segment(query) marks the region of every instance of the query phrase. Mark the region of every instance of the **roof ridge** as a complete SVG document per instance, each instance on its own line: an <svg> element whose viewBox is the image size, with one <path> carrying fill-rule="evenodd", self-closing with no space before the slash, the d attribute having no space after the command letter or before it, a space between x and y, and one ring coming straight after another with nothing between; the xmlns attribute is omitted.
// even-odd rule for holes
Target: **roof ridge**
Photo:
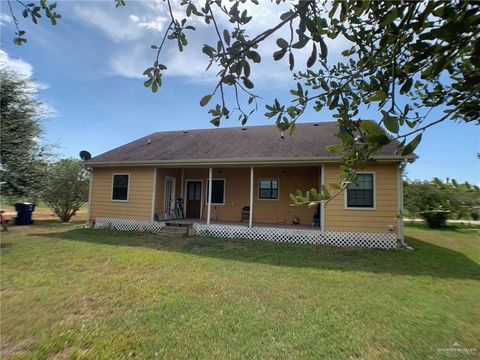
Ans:
<svg viewBox="0 0 480 360"><path fill-rule="evenodd" d="M204 131L225 130L231 130L247 128L252 128L273 127L277 126L274 124L265 124L261 125L255 125L249 126L245 125L243 126L217 127L211 128L189 129L170 130L162 131L157 131L151 134L165 133L182 132ZM334 124L338 121L316 121L314 122L308 122L296 123L296 125L304 125L325 124Z"/></svg>

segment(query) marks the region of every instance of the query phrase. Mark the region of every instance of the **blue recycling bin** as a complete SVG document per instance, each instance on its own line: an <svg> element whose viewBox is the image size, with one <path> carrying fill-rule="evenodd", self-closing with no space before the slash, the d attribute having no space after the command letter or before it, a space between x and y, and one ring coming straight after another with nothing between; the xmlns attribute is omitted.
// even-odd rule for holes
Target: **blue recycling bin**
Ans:
<svg viewBox="0 0 480 360"><path fill-rule="evenodd" d="M18 225L29 225L33 224L32 215L33 212L36 204L30 203L16 203L15 205L15 209L17 213L17 217L15 219L15 224Z"/></svg>

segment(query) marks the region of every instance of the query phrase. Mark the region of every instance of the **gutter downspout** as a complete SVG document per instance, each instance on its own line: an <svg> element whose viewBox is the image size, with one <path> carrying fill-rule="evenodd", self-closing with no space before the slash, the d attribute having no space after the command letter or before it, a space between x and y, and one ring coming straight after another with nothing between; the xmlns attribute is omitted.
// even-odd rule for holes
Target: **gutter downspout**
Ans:
<svg viewBox="0 0 480 360"><path fill-rule="evenodd" d="M403 249L411 251L414 249L412 247L405 243L404 236L404 222L403 218L404 208L404 201L403 178L403 171L407 163L406 161L399 163L397 170L397 207L399 216L397 220L397 239Z"/></svg>

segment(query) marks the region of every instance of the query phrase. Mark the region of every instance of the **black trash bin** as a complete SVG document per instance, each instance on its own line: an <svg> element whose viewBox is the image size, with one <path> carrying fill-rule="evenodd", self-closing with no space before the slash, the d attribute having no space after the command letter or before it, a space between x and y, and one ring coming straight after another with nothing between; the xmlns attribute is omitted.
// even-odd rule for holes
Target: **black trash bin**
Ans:
<svg viewBox="0 0 480 360"><path fill-rule="evenodd" d="M17 203L16 202L15 207L17 213L17 217L15 219L15 224L18 225L28 225L33 224L32 215L33 212L35 208L35 204L31 203Z"/></svg>

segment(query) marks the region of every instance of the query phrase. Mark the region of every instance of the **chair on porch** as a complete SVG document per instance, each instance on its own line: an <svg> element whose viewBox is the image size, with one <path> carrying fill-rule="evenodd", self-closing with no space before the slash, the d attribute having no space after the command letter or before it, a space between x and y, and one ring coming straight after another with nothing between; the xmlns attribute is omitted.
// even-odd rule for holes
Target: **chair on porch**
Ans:
<svg viewBox="0 0 480 360"><path fill-rule="evenodd" d="M250 217L250 207L248 206L242 207L241 218L240 222L244 222L242 221L244 220L248 221Z"/></svg>

